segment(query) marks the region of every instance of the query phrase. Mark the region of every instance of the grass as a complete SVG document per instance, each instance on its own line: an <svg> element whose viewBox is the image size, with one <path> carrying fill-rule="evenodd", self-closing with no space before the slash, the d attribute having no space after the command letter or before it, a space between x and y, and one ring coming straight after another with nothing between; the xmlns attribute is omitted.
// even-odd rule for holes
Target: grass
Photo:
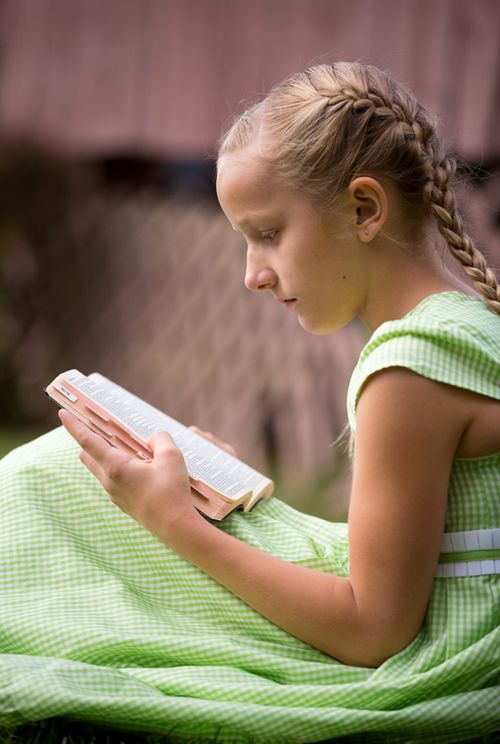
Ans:
<svg viewBox="0 0 500 744"><path fill-rule="evenodd" d="M43 433L42 430L31 427L23 427L19 426L15 427L8 427L0 426L0 459L11 450L33 439Z"/></svg>
<svg viewBox="0 0 500 744"><path fill-rule="evenodd" d="M64 719L51 719L36 723L23 725L14 732L3 731L0 727L0 744L168 744L172 741L167 737L155 734L145 735L130 733L111 732L85 723L68 721ZM497 733L478 737L462 742L462 744L494 744L499 741ZM318 744L348 744L353 741L360 741L359 737L351 737L347 736L328 740ZM418 740L421 744L425 744L425 737ZM390 744L389 736L386 744Z"/></svg>
<svg viewBox="0 0 500 744"><path fill-rule="evenodd" d="M169 744L171 738L155 734L144 734L125 732L121 733L86 723L55 718L23 725L14 729L0 728L0 744Z"/></svg>

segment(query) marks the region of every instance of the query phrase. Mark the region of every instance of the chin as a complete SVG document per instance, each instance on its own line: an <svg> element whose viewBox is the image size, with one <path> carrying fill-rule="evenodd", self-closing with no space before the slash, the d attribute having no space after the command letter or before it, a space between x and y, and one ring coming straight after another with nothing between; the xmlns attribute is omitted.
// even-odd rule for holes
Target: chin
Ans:
<svg viewBox="0 0 500 744"><path fill-rule="evenodd" d="M347 323L335 322L332 320L315 323L300 317L298 319L300 325L304 330L313 335L322 336L330 334L342 328Z"/></svg>

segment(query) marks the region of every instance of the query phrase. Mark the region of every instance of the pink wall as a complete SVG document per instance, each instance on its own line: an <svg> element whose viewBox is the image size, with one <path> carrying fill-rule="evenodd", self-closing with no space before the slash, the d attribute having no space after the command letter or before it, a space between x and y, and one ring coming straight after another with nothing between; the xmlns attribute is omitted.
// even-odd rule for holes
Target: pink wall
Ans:
<svg viewBox="0 0 500 744"><path fill-rule="evenodd" d="M496 0L260 0L2 0L1 6L0 129L29 132L81 153L126 149L167 155L176 154L202 156L210 154L230 117L281 78L314 62L356 59L380 65L411 85L425 106L437 111L453 143L467 158L480 159L484 153L500 152L498 79L500 63L500 3Z"/></svg>

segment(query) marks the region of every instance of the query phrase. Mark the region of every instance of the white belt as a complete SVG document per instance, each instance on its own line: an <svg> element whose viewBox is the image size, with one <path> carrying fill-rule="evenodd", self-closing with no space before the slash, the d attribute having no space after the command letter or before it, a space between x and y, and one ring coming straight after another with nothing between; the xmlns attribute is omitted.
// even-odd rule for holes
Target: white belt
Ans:
<svg viewBox="0 0 500 744"><path fill-rule="evenodd" d="M500 529L484 529L459 532L444 533L439 563L435 576L445 578L474 576L494 574L500 574Z"/></svg>

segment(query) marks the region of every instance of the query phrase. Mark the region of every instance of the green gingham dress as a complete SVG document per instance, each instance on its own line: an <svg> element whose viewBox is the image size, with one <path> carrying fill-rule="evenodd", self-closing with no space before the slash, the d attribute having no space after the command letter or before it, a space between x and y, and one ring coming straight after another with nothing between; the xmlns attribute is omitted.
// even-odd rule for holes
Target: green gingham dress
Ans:
<svg viewBox="0 0 500 744"><path fill-rule="evenodd" d="M453 461L445 537L425 623L415 640L376 669L353 667L338 662L284 632L176 554L112 504L96 480L78 460L78 446L61 427L9 453L0 464L0 725L12 726L49 717L68 717L120 729L168 734L173 741L289 744L352 736L354 741L426 742L460 742L500 730L500 633L499 629L500 517L500 454ZM500 400L500 322L479 300L453 291L428 297L402 319L382 324L369 340L354 371L348 396L350 426L355 430L355 408L361 386L371 373L390 366L403 366L431 378ZM346 526L303 515L274 497L248 514L234 513L220 527L241 539L292 562L345 576L349 570Z"/></svg>

